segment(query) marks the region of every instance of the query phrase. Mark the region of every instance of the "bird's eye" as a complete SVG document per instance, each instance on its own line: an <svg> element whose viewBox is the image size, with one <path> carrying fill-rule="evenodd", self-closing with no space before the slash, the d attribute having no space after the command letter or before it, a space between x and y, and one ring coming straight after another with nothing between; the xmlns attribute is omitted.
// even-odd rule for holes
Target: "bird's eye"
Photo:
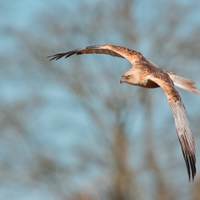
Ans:
<svg viewBox="0 0 200 200"><path fill-rule="evenodd" d="M128 79L132 76L129 75L125 77L127 78L125 79Z"/></svg>

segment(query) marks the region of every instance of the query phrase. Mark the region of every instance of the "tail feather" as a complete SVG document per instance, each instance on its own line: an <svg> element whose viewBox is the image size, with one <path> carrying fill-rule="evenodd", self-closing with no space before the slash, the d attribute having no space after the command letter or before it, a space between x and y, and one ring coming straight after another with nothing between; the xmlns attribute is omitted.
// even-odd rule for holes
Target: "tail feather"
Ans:
<svg viewBox="0 0 200 200"><path fill-rule="evenodd" d="M195 82L189 79L183 78L185 77L178 76L170 72L168 72L168 74L173 81L176 86L181 88L187 91L191 92L200 96L200 92L198 91L197 87L194 86Z"/></svg>

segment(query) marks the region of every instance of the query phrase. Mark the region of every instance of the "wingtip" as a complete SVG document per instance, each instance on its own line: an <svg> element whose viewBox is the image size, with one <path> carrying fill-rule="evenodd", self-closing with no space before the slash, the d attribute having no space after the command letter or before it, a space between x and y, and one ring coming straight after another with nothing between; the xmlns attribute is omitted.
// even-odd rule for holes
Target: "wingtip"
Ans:
<svg viewBox="0 0 200 200"><path fill-rule="evenodd" d="M184 161L186 161L187 172L188 170L189 182L190 182L191 178L193 183L194 181L194 179L196 175L196 158L192 156L187 157L189 156L186 157L188 158Z"/></svg>
<svg viewBox="0 0 200 200"><path fill-rule="evenodd" d="M56 55L51 55L46 57L46 58L50 60L48 61L51 61L56 58L54 56Z"/></svg>
<svg viewBox="0 0 200 200"><path fill-rule="evenodd" d="M192 174L192 182L194 182L194 179L196 175L196 172L193 176ZM191 177L189 177L189 182L191 182Z"/></svg>
<svg viewBox="0 0 200 200"><path fill-rule="evenodd" d="M195 171L192 175L192 182L194 182L194 179L196 175L196 169L195 167Z"/></svg>

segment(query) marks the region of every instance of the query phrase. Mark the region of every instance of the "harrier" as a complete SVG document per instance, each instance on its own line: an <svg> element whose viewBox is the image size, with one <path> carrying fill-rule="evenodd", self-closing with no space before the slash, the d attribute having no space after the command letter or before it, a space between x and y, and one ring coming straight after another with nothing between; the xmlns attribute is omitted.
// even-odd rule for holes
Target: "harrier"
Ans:
<svg viewBox="0 0 200 200"><path fill-rule="evenodd" d="M125 83L146 88L154 88L161 87L165 93L174 117L177 134L180 142L190 182L191 175L193 181L196 174L196 161L195 144L193 136L186 113L185 108L180 96L175 88L177 86L183 89L198 95L200 95L200 93L194 85L195 83L191 80L178 76L173 73L159 68L153 63L149 61L140 53L134 50L118 46L105 44L107 45L99 45L89 46L85 48L73 50L65 53L61 53L49 56L50 60L57 60L63 57L67 58L75 54L77 55L86 54L105 54L113 56L127 59L132 65L131 69L124 74L121 79L119 83Z"/></svg>

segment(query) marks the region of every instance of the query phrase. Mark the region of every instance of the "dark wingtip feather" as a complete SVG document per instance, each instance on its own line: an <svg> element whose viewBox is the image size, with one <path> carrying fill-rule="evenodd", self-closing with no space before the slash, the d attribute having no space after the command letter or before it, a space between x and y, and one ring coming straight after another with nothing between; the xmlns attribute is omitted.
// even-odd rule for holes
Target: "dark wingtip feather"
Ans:
<svg viewBox="0 0 200 200"><path fill-rule="evenodd" d="M189 151L187 150L189 150L189 146L187 145L189 145L185 137L183 136L184 135L180 136L179 140L181 144L183 154L186 165L187 171L189 178L189 183L192 175L192 181L194 181L194 178L196 174L196 159L195 154Z"/></svg>
<svg viewBox="0 0 200 200"><path fill-rule="evenodd" d="M49 59L49 61L50 61L56 58L53 57L56 55L52 55L45 57Z"/></svg>
<svg viewBox="0 0 200 200"><path fill-rule="evenodd" d="M53 55L48 56L45 58L50 58L49 61L55 60L59 59L60 55L59 54L55 54Z"/></svg>
<svg viewBox="0 0 200 200"><path fill-rule="evenodd" d="M77 55L82 53L80 52L78 52L82 49L78 50L78 49L64 53L61 53L48 56L46 57L51 59L48 61L57 60L65 56L65 58L67 58L75 54L77 54Z"/></svg>
<svg viewBox="0 0 200 200"><path fill-rule="evenodd" d="M178 102L169 101L169 104L173 113L175 119L175 123L178 136L181 146L183 155L185 162L187 170L187 171L189 178L189 182L191 178L191 176L193 181L196 174L196 161L195 144L193 136L191 129L189 125L189 122L187 118L186 111L182 101L181 102L181 98Z"/></svg>

